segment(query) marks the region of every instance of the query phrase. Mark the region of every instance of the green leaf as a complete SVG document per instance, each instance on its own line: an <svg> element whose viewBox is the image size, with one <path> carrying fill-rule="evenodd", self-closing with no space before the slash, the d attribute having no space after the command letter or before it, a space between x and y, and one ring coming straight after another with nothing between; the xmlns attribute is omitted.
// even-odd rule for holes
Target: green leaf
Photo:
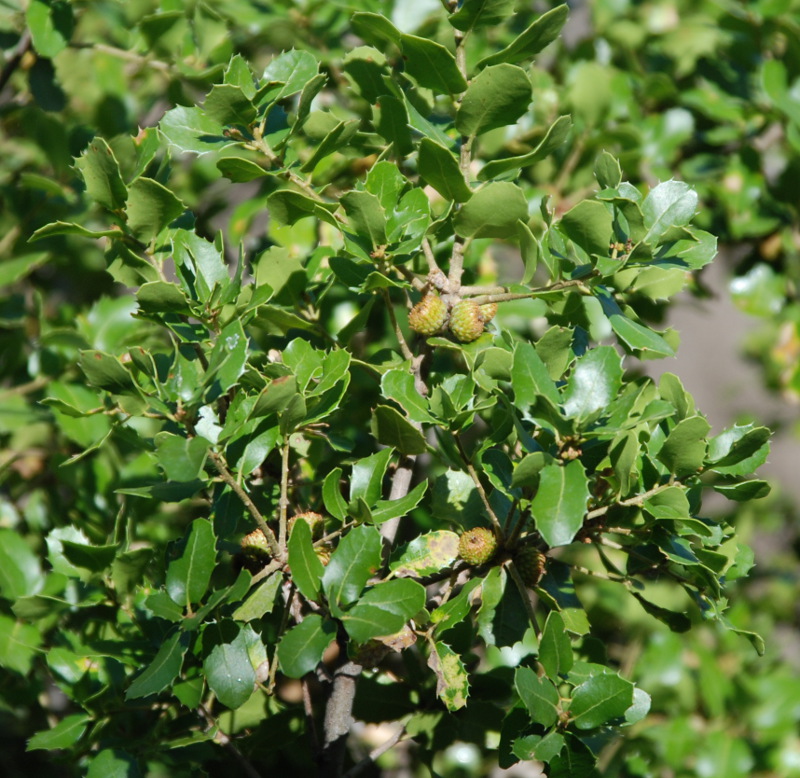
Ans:
<svg viewBox="0 0 800 778"><path fill-rule="evenodd" d="M0 613L0 666L26 676L30 673L33 665L34 659L41 654L42 636L37 628Z"/></svg>
<svg viewBox="0 0 800 778"><path fill-rule="evenodd" d="M385 228L386 220L386 214L377 197L369 192L361 191L352 191L339 198L347 214L350 224L358 236L366 238L372 248L387 244Z"/></svg>
<svg viewBox="0 0 800 778"><path fill-rule="evenodd" d="M233 624L229 620L208 628L204 634L204 640L219 631L221 640L211 650L203 661L203 670L210 689L221 703L231 709L240 708L249 698L253 692L256 676L250 657L250 643L261 640L249 626L240 627L236 625L235 636L231 641L223 628Z"/></svg>
<svg viewBox="0 0 800 778"><path fill-rule="evenodd" d="M141 311L147 313L173 313L188 314L191 310L186 294L175 284L162 281L154 281L143 284L136 293L136 298Z"/></svg>
<svg viewBox="0 0 800 778"><path fill-rule="evenodd" d="M587 635L590 631L590 627L586 612L577 596L570 566L556 559L550 558L547 563L546 572L540 583L538 593L548 606L558 610L564 619L565 627L569 632L578 635Z"/></svg>
<svg viewBox="0 0 800 778"><path fill-rule="evenodd" d="M375 107L373 121L376 131L389 143L393 144L395 154L402 156L409 154L413 148L408 111L404 101L394 96L384 94L379 97Z"/></svg>
<svg viewBox="0 0 800 778"><path fill-rule="evenodd" d="M203 111L222 125L239 125L248 126L255 120L257 113L256 109L251 100L252 96L248 97L240 86L229 84L215 84L207 95L203 104Z"/></svg>
<svg viewBox="0 0 800 778"><path fill-rule="evenodd" d="M394 408L386 405L378 405L373 412L371 420L371 430L374 437L382 444L393 447L404 454L411 455L424 453L428 448L422 432Z"/></svg>
<svg viewBox="0 0 800 778"><path fill-rule="evenodd" d="M52 728L35 734L28 742L26 751L41 749L45 750L62 749L68 749L81 738L86 730L91 717L83 713L67 716Z"/></svg>
<svg viewBox="0 0 800 778"><path fill-rule="evenodd" d="M596 160L594 173L599 185L603 189L615 189L619 186L622 179L622 175L619 162L613 155L604 150Z"/></svg>
<svg viewBox="0 0 800 778"><path fill-rule="evenodd" d="M338 222L332 213L339 207L337 203L326 203L309 197L293 190L281 190L269 196L267 202L270 213L279 223L293 225L302 218L313 216L333 226L338 226Z"/></svg>
<svg viewBox="0 0 800 778"><path fill-rule="evenodd" d="M514 0L464 0L456 12L447 17L450 24L457 29L465 32L477 27L496 25L502 23L514 14Z"/></svg>
<svg viewBox="0 0 800 778"><path fill-rule="evenodd" d="M707 444L706 437L710 429L708 421L703 416L694 416L685 419L678 423L671 431L657 455L658 459L668 468L670 472L680 477L696 473L703 465L706 455Z"/></svg>
<svg viewBox="0 0 800 778"><path fill-rule="evenodd" d="M572 667L574 659L570 640L566 632L563 618L558 611L550 611L539 643L539 661L550 679L556 684L561 682L560 675L566 675Z"/></svg>
<svg viewBox="0 0 800 778"><path fill-rule="evenodd" d="M357 120L346 120L338 123L315 145L313 154L300 166L303 172L312 172L319 162L326 157L347 145L357 131L359 123Z"/></svg>
<svg viewBox="0 0 800 778"><path fill-rule="evenodd" d="M166 588L173 601L182 606L188 606L201 601L206 591L216 563L216 539L212 525L209 520L203 518L194 520L188 529L179 549L179 556L171 561L167 569Z"/></svg>
<svg viewBox="0 0 800 778"><path fill-rule="evenodd" d="M409 580L394 580L377 584L361 596L353 607L343 614L341 618L349 635L358 643L363 643L374 637L391 635L399 631L406 622L422 610L425 604L425 590L419 583Z"/></svg>
<svg viewBox="0 0 800 778"><path fill-rule="evenodd" d="M575 460L566 465L552 464L546 465L540 472L539 487L531 505L531 512L538 530L547 544L552 547L570 544L583 523L589 496L588 480L581 461Z"/></svg>
<svg viewBox="0 0 800 778"><path fill-rule="evenodd" d="M675 356L675 352L662 336L644 326L633 321L625 316L607 289L598 286L596 292L604 313L608 317L610 325L620 341L632 350L652 353L663 356Z"/></svg>
<svg viewBox="0 0 800 778"><path fill-rule="evenodd" d="M478 175L479 180L486 181L496 178L511 170L527 167L547 157L563 144L569 134L572 127L572 119L568 116L564 115L555 120L548 129L544 137L534 149L526 154L514 157L489 161L481 170Z"/></svg>
<svg viewBox="0 0 800 778"><path fill-rule="evenodd" d="M351 478L350 497L351 503L362 497L368 506L374 506L381 497L383 480L393 451L387 448L373 455L359 460L353 465Z"/></svg>
<svg viewBox="0 0 800 778"><path fill-rule="evenodd" d="M113 561L119 548L119 544L97 546L62 540L61 544L64 557L73 565L91 570L93 572L101 572L107 569Z"/></svg>
<svg viewBox="0 0 800 778"><path fill-rule="evenodd" d="M478 64L478 68L505 62L517 63L532 58L552 42L557 39L569 15L569 9L565 3L550 10L541 16L507 46L503 49L482 59Z"/></svg>
<svg viewBox="0 0 800 778"><path fill-rule="evenodd" d="M696 211L698 202L698 195L689 185L680 181L670 180L657 185L648 195L642 203L642 211L647 232L644 238L645 243L656 244L675 227L681 227L689 224Z"/></svg>
<svg viewBox="0 0 800 778"><path fill-rule="evenodd" d="M447 148L426 137L421 140L419 148L418 166L420 174L425 180L430 185L446 199L461 203L465 202L474 194L466 182L458 162L453 154Z"/></svg>
<svg viewBox="0 0 800 778"><path fill-rule="evenodd" d="M672 611L657 605L647 600L637 592L631 591L632 596L640 603L646 612L668 626L673 632L680 633L688 631L692 626L690 618L686 614Z"/></svg>
<svg viewBox="0 0 800 778"><path fill-rule="evenodd" d="M476 577L467 582L458 594L434 610L431 614L431 623L435 625L437 634L444 632L464 620L472 608L475 589L482 583L481 579Z"/></svg>
<svg viewBox="0 0 800 778"><path fill-rule="evenodd" d="M490 130L516 123L519 118L527 112L531 99L531 83L525 71L515 65L501 64L485 68L473 79L463 97L455 117L455 126L462 135L474 137Z"/></svg>
<svg viewBox="0 0 800 778"><path fill-rule="evenodd" d="M750 315L766 318L778 315L786 303L788 278L782 273L777 272L767 264L762 262L755 265L743 275L738 275L730 280L729 287L733 299L739 309Z"/></svg>
<svg viewBox="0 0 800 778"><path fill-rule="evenodd" d="M314 551L311 528L307 522L298 520L294 523L288 544L288 559L293 581L302 595L311 601L316 600L319 593L321 579L325 568Z"/></svg>
<svg viewBox="0 0 800 778"><path fill-rule="evenodd" d="M277 656L282 672L290 678L300 678L309 672L313 671L322 658L323 653L336 636L336 624L332 620L324 619L317 614L310 614L305 616L303 621L288 631L283 637L278 645Z"/></svg>
<svg viewBox="0 0 800 778"><path fill-rule="evenodd" d="M140 177L129 186L125 210L129 228L137 238L145 242L151 241L166 227L181 215L185 209L185 205L168 189L158 182L150 178Z"/></svg>
<svg viewBox="0 0 800 778"><path fill-rule="evenodd" d="M416 508L424 496L428 486L428 480L423 480L403 497L393 500L379 500L372 510L372 522L376 525L395 518L403 517L407 515Z"/></svg>
<svg viewBox="0 0 800 778"><path fill-rule="evenodd" d="M323 575L322 584L334 611L348 606L358 598L367 582L380 568L381 560L381 540L379 530L369 526L357 526L343 537L334 551Z"/></svg>
<svg viewBox="0 0 800 778"><path fill-rule="evenodd" d="M341 468L336 468L328 473L324 479L322 492L323 500L326 510L333 516L343 522L347 515L347 503L342 496L339 485L342 474Z"/></svg>
<svg viewBox="0 0 800 778"><path fill-rule="evenodd" d="M540 397L544 397L556 408L559 404L559 396L555 384L551 378L544 363L531 343L524 342L518 342L514 351L511 373L511 381L515 399L515 406L521 410L526 411L535 404Z"/></svg>
<svg viewBox="0 0 800 778"><path fill-rule="evenodd" d="M42 587L43 575L39 558L25 541L16 531L5 528L0 528L0 594L9 601L14 601L23 596L37 593Z"/></svg>
<svg viewBox="0 0 800 778"><path fill-rule="evenodd" d="M570 374L564 396L564 411L568 417L584 421L605 408L616 398L622 384L623 369L620 356L612 346L601 346L587 352L577 360Z"/></svg>
<svg viewBox="0 0 800 778"><path fill-rule="evenodd" d="M447 644L437 640L433 645L428 658L428 665L433 671L437 679L437 695L450 711L456 711L466 706L469 693L469 683L467 671L460 657Z"/></svg>
<svg viewBox="0 0 800 778"><path fill-rule="evenodd" d="M753 472L765 462L769 454L771 431L765 427L756 427L751 424L741 426L735 425L709 440L708 457L712 470L723 475L744 476Z"/></svg>
<svg viewBox="0 0 800 778"><path fill-rule="evenodd" d="M528 221L528 208L526 199L521 189L515 184L508 182L493 182L485 185L468 200L455 215L453 225L457 234L463 237L482 238L492 237L497 238L511 237L517 234L517 221Z"/></svg>
<svg viewBox="0 0 800 778"><path fill-rule="evenodd" d="M423 577L431 575L453 564L458 556L459 535L448 530L437 530L420 535L410 542L399 558L391 563L390 568L395 576Z"/></svg>
<svg viewBox="0 0 800 778"><path fill-rule="evenodd" d="M278 592L283 581L283 576L279 571L271 575L255 589L239 607L233 612L232 617L235 621L248 621L259 619L264 615L272 612Z"/></svg>
<svg viewBox="0 0 800 778"><path fill-rule="evenodd" d="M486 643L499 647L512 646L521 640L530 625L528 613L519 590L503 568L494 565L484 578L481 590L481 604L477 618L479 633Z"/></svg>
<svg viewBox="0 0 800 778"><path fill-rule="evenodd" d="M120 230L90 230L80 225L61 221L57 221L46 225L36 230L31 236L30 241L31 242L57 235L70 235L72 234L94 239L105 237L120 237Z"/></svg>
<svg viewBox="0 0 800 778"><path fill-rule="evenodd" d="M319 64L314 55L307 51L293 49L275 56L266 67L262 75L262 81L281 84L280 90L275 94L270 94L271 101L277 101L301 92L307 83L316 78L319 70Z"/></svg>
<svg viewBox="0 0 800 778"><path fill-rule="evenodd" d="M426 38L409 35L402 35L400 45L404 55L406 72L412 76L420 86L430 89L437 93L455 95L459 94L467 88L467 83L457 66L454 56L442 45Z"/></svg>
<svg viewBox="0 0 800 778"><path fill-rule="evenodd" d="M189 482L199 477L203 470L209 447L208 441L200 437L187 438L167 432L160 432L155 437L156 457L166 476L170 481L181 482Z"/></svg>
<svg viewBox="0 0 800 778"><path fill-rule="evenodd" d="M75 24L71 4L63 0L31 0L27 7L26 20L34 48L41 57L50 58L54 57L66 48L70 41Z"/></svg>
<svg viewBox="0 0 800 778"><path fill-rule="evenodd" d="M417 391L413 375L406 370L392 369L383 374L381 381L381 391L384 396L396 401L406 412L411 420L418 423L435 423L435 420L428 410L428 401Z"/></svg>
<svg viewBox="0 0 800 778"><path fill-rule="evenodd" d="M544 677L538 677L534 671L526 667L518 667L515 672L515 687L533 722L548 728L558 721L560 700L559 694L552 681Z"/></svg>
<svg viewBox="0 0 800 778"><path fill-rule="evenodd" d="M79 365L86 376L90 385L110 392L114 394L134 394L138 393L132 378L130 374L117 358L100 351L87 351L80 351Z"/></svg>
<svg viewBox="0 0 800 778"><path fill-rule="evenodd" d="M90 758L90 763L85 778L142 778L142 774L139 768L137 760L130 754L120 749L105 749L98 752Z"/></svg>
<svg viewBox="0 0 800 778"><path fill-rule="evenodd" d="M771 486L768 481L758 480L751 480L733 484L714 484L713 489L729 499L739 502L746 502L751 500L760 499L768 495L771 490Z"/></svg>
<svg viewBox="0 0 800 778"><path fill-rule="evenodd" d="M624 716L625 712L633 703L633 684L613 674L596 674L575 688L569 710L570 716L575 726L582 730L595 728L614 719Z"/></svg>
<svg viewBox="0 0 800 778"><path fill-rule="evenodd" d="M591 256L607 257L609 253L609 246L613 237L612 214L604 203L594 200L584 200L565 214L559 222L559 229L571 240Z"/></svg>
<svg viewBox="0 0 800 778"><path fill-rule="evenodd" d="M221 124L201 109L195 106L188 107L178 106L165 113L159 124L159 130L171 146L175 147L179 152L192 152L196 154L203 154L218 150L224 146L231 143L230 139L224 135L224 128Z"/></svg>
<svg viewBox="0 0 800 778"><path fill-rule="evenodd" d="M93 140L81 156L76 160L75 167L80 170L86 185L87 194L102 206L112 211L119 211L124 208L127 197L127 189L122 179L118 163L111 148L103 139L98 137Z"/></svg>
<svg viewBox="0 0 800 778"><path fill-rule="evenodd" d="M124 698L128 700L144 697L161 692L169 686L178 677L183 661L183 657L189 647L190 635L176 630L169 639L162 643L153 661L134 680L129 687Z"/></svg>

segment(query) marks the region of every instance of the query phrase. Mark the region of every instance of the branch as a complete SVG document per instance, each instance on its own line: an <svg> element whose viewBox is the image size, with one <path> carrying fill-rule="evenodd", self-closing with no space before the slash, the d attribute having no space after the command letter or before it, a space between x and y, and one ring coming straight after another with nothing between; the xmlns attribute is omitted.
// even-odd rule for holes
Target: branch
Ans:
<svg viewBox="0 0 800 778"><path fill-rule="evenodd" d="M402 354L404 359L414 361L414 356L406 341L402 331L398 323L394 310L388 290L381 287L380 292L383 299Z"/></svg>
<svg viewBox="0 0 800 778"><path fill-rule="evenodd" d="M381 756L396 745L402 739L406 729L405 725L401 725L395 734L384 743L371 751L368 756L363 759L351 768L342 778L356 778L375 762Z"/></svg>
<svg viewBox="0 0 800 778"><path fill-rule="evenodd" d="M285 553L287 537L287 517L289 501L288 496L289 458L290 450L288 434L282 451L281 478L279 505L279 546L282 552Z"/></svg>
<svg viewBox="0 0 800 778"><path fill-rule="evenodd" d="M318 770L319 778L334 778L341 775L347 737L353 724L352 709L358 678L363 670L362 666L346 658L346 646L340 644L343 662L334 673L333 687L326 706L324 725L324 742Z"/></svg>
<svg viewBox="0 0 800 778"><path fill-rule="evenodd" d="M274 533L257 507L247 493L232 475L224 459L216 452L210 449L209 456L223 480L234 492L245 505L266 537L270 552L276 561L285 562L285 556Z"/></svg>
<svg viewBox="0 0 800 778"><path fill-rule="evenodd" d="M507 566L513 580L518 589L530 621L535 633L537 639L541 639L541 630L532 604L530 598L530 591L522 579L512 559Z"/></svg>
<svg viewBox="0 0 800 778"><path fill-rule="evenodd" d="M463 448L459 435L456 433L454 437L463 462L477 489L486 510L494 526L499 538L504 536L502 525L490 504L483 486L475 469Z"/></svg>

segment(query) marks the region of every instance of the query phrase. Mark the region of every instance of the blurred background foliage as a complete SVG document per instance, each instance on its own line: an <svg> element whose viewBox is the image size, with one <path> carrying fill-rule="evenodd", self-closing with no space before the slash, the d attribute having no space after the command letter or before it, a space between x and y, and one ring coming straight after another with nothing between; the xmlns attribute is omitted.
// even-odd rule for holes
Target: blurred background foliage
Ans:
<svg viewBox="0 0 800 778"><path fill-rule="evenodd" d="M120 437L93 456L59 468L76 453L104 441L111 423L103 414L77 420L39 403L45 393L77 405L94 401L76 368L80 348L118 349L126 343L132 299L106 272L101 247L76 236L58 236L30 244L32 232L55 219L105 228L88 206L73 161L97 134L108 140L123 168L134 169L140 149L167 108L193 104L213 83L233 53L242 53L258 72L275 53L297 46L320 56L331 80L351 84L349 52L362 43L349 25L354 9L389 15L401 29L435 37L444 24L437 0L254 1L132 0L0 0L0 491L0 556L15 558L31 577L39 574L40 554L66 565L57 548L42 549L44 535L56 528L104 542L117 488L142 483L154 466L143 456L130 457ZM486 159L523 154L536 146L548 126L562 113L573 115L573 133L557 154L525 170L531 202L549 197L561 213L596 187L592 173L598 153L608 150L620 159L624 178L653 184L673 177L688 181L701 195L700 225L718 236L731 279L727 288L710 286L700 274L695 295L730 298L753 322L740 351L758 364L764 385L788 403L800 401L800 306L796 296L800 262L800 0L593 0L573 3L565 36L540 55L533 73L535 103L512 131L496 130L482 141ZM732 622L765 635L768 653L760 660L744 640L710 628L679 637L595 579L583 581L580 593L595 623L603 620L608 651L654 696L651 714L626 737L602 753L603 774L625 776L800 776L800 592L797 508L779 487L771 496L742 508L735 520L742 538L756 549L755 571L733 591ZM66 696L89 697L107 668L101 660L90 673L51 659L51 675L38 672L38 637L21 632L10 608L15 593L5 587L0 612L0 772L13 777L60 769L45 751L25 752L27 739L63 707ZM198 230L210 236L224 225L230 246L280 239L280 228L263 220L268 183L233 190L213 162L202 158L184 169L175 161L170 185L198 215ZM131 500L126 514L144 536L161 543L181 535L193 508ZM441 775L483 775L485 754L478 726L475 749L442 748ZM508 41L551 3L526 0L511 29L489 30L485 46L470 49L478 59ZM328 175L348 180L363 173L363 158L338 159ZM372 109L355 93L350 104L336 108L355 117ZM666 313L654 294L650 314L656 322ZM80 579L70 579L75 603L81 601Z"/></svg>

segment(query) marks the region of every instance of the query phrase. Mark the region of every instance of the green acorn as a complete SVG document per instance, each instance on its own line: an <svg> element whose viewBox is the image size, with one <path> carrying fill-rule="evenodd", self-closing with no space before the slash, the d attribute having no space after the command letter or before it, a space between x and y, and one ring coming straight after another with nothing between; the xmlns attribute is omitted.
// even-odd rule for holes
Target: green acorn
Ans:
<svg viewBox="0 0 800 778"><path fill-rule="evenodd" d="M537 586L544 572L546 560L546 556L532 546L525 546L516 553L513 561L524 583L531 588Z"/></svg>
<svg viewBox="0 0 800 778"><path fill-rule="evenodd" d="M288 529L290 535L296 521L301 520L305 521L310 527L313 540L318 540L322 537L324 529L324 518L321 514L311 511L307 511L289 518Z"/></svg>
<svg viewBox="0 0 800 778"><path fill-rule="evenodd" d="M458 550L459 556L471 565L476 566L481 565L491 560L497 550L498 543L493 531L483 526L465 531L459 538Z"/></svg>
<svg viewBox="0 0 800 778"><path fill-rule="evenodd" d="M480 314L484 324L489 323L496 315L498 308L497 303L486 303L480 306Z"/></svg>
<svg viewBox="0 0 800 778"><path fill-rule="evenodd" d="M413 307L409 314L408 320L410 328L414 331L425 336L431 336L440 331L446 322L447 318L447 307L444 301L436 294L427 294L422 300Z"/></svg>
<svg viewBox="0 0 800 778"><path fill-rule="evenodd" d="M454 305L451 311L449 326L451 331L459 341L466 343L473 341L483 333L484 323L478 304L470 300L461 300Z"/></svg>

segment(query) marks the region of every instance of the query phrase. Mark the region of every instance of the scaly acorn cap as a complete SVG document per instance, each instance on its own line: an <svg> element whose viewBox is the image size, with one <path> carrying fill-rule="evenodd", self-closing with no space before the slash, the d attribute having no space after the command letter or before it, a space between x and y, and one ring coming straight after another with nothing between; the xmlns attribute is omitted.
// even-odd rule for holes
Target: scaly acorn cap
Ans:
<svg viewBox="0 0 800 778"><path fill-rule="evenodd" d="M546 561L546 556L532 546L526 546L517 551L513 558L514 563L524 583L530 588L537 586L544 572Z"/></svg>
<svg viewBox="0 0 800 778"><path fill-rule="evenodd" d="M497 539L492 530L484 527L479 527L465 531L459 538L458 550L459 556L471 565L476 566L486 563L495 555L498 546Z"/></svg>
<svg viewBox="0 0 800 778"><path fill-rule="evenodd" d="M497 312L498 308L497 303L485 303L480 306L480 311L481 317L484 323L489 323L495 316Z"/></svg>
<svg viewBox="0 0 800 778"><path fill-rule="evenodd" d="M243 552L251 557L262 558L266 558L270 556L268 543L265 535L261 529L256 529L243 537L240 544Z"/></svg>
<svg viewBox="0 0 800 778"><path fill-rule="evenodd" d="M429 293L418 303L412 309L409 314L408 321L410 328L414 331L425 336L431 336L440 331L447 321L447 305L437 294Z"/></svg>
<svg viewBox="0 0 800 778"><path fill-rule="evenodd" d="M472 300L461 300L454 305L451 311L449 326L451 331L459 341L465 343L473 341L481 335L484 329L484 322L479 305Z"/></svg>
<svg viewBox="0 0 800 778"><path fill-rule="evenodd" d="M290 518L288 524L288 531L290 536L296 521L301 520L306 522L310 527L313 540L318 540L322 537L324 529L324 517L319 513L311 511L306 511Z"/></svg>

